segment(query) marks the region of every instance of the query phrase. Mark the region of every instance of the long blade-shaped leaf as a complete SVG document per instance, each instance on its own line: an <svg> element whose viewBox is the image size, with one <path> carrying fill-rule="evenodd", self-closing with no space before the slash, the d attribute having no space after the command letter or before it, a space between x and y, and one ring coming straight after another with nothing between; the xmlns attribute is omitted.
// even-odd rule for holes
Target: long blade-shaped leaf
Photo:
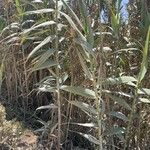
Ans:
<svg viewBox="0 0 150 150"><path fill-rule="evenodd" d="M20 0L15 0L15 4L17 9L18 14L21 15L23 12L21 6Z"/></svg>
<svg viewBox="0 0 150 150"><path fill-rule="evenodd" d="M140 94L145 95L149 95L150 97L150 89L144 88L140 89L138 89L137 93Z"/></svg>
<svg viewBox="0 0 150 150"><path fill-rule="evenodd" d="M110 98L116 102L121 106L129 110L132 110L128 103L122 98L120 97L114 96L110 94L107 94Z"/></svg>
<svg viewBox="0 0 150 150"><path fill-rule="evenodd" d="M122 112L118 112L112 111L108 114L110 115L118 118L125 121L128 121L128 119Z"/></svg>
<svg viewBox="0 0 150 150"><path fill-rule="evenodd" d="M66 14L62 12L59 13L64 16L68 21L69 23L75 31L79 34L80 38L84 41L86 41L86 38L84 36L77 27L73 21L70 17L71 16L69 16Z"/></svg>
<svg viewBox="0 0 150 150"><path fill-rule="evenodd" d="M49 36L46 38L38 45L32 50L30 54L29 54L27 59L28 59L32 56L41 48L48 43L54 39L54 36Z"/></svg>
<svg viewBox="0 0 150 150"><path fill-rule="evenodd" d="M78 50L77 53L80 61L81 67L82 65L83 70L87 77L91 80L94 80L92 78L92 74L88 68L85 61L84 60L82 56Z"/></svg>
<svg viewBox="0 0 150 150"><path fill-rule="evenodd" d="M150 105L150 99L144 98L139 98L140 102L147 103L149 103Z"/></svg>
<svg viewBox="0 0 150 150"><path fill-rule="evenodd" d="M70 86L65 85L61 86L61 89L68 92L79 95L85 97L89 98L94 99L96 98L95 93L95 92L89 89L83 88L84 87L80 87Z"/></svg>
<svg viewBox="0 0 150 150"><path fill-rule="evenodd" d="M37 110L50 109L56 109L57 107L57 106L53 104L49 104L51 105L41 106L36 109L37 112Z"/></svg>
<svg viewBox="0 0 150 150"><path fill-rule="evenodd" d="M95 139L97 138L89 134L79 133L77 134L79 134L83 136L83 137L87 139L91 142L95 144L99 145L100 143L98 139Z"/></svg>
<svg viewBox="0 0 150 150"><path fill-rule="evenodd" d="M54 61L52 60L48 60L46 61L42 64L38 66L35 66L32 68L31 69L32 72L35 71L43 69L47 69L53 66L59 65Z"/></svg>
<svg viewBox="0 0 150 150"><path fill-rule="evenodd" d="M145 43L145 45L143 51L143 57L140 70L138 78L138 82L140 83L144 77L147 71L148 63L148 57L147 59L148 55L148 51L150 38L150 25L149 27L146 40Z"/></svg>
<svg viewBox="0 0 150 150"><path fill-rule="evenodd" d="M78 0L79 2L79 6L82 17L82 19L84 23L84 32L85 30L87 40L90 45L93 46L94 42L94 38L93 33L91 27L91 26L88 15L88 11L85 3L84 0Z"/></svg>
<svg viewBox="0 0 150 150"><path fill-rule="evenodd" d="M25 12L26 15L35 14L40 14L52 12L55 10L53 9L49 9L51 8L47 9L42 9L33 11L29 11Z"/></svg>
<svg viewBox="0 0 150 150"><path fill-rule="evenodd" d="M43 54L41 56L39 60L38 58L38 60L34 67L37 68L41 65L46 61L47 61L47 59L56 51L54 49L50 49L48 50Z"/></svg>
<svg viewBox="0 0 150 150"><path fill-rule="evenodd" d="M120 76L122 77L115 78L111 78L105 79L107 80L103 82L106 84L113 84L111 85L120 84L129 84L133 85L130 83L137 82L137 79L133 78L135 77L129 76Z"/></svg>
<svg viewBox="0 0 150 150"><path fill-rule="evenodd" d="M85 50L95 58L95 55L92 49L92 46L85 40L79 39L81 38L77 38L73 40L78 44L81 45L84 50Z"/></svg>
<svg viewBox="0 0 150 150"><path fill-rule="evenodd" d="M76 20L82 29L83 29L82 23L81 22L78 17L67 3L63 0L62 1L70 13Z"/></svg>
<svg viewBox="0 0 150 150"><path fill-rule="evenodd" d="M68 103L72 103L70 104L74 105L79 108L83 111L94 114L95 115L97 115L97 112L93 107L86 103L78 101L71 101Z"/></svg>
<svg viewBox="0 0 150 150"><path fill-rule="evenodd" d="M71 123L69 124L77 125L85 127L90 127L91 129L91 127L95 128L99 127L94 123Z"/></svg>
<svg viewBox="0 0 150 150"><path fill-rule="evenodd" d="M44 27L48 26L53 25L56 23L53 21L47 21L45 22L44 22L35 26L32 27L28 29L25 29L22 33L22 34L26 34L38 28Z"/></svg>
<svg viewBox="0 0 150 150"><path fill-rule="evenodd" d="M114 135L123 134L125 131L125 129L120 127L111 127L113 128L108 129L105 134L106 135Z"/></svg>

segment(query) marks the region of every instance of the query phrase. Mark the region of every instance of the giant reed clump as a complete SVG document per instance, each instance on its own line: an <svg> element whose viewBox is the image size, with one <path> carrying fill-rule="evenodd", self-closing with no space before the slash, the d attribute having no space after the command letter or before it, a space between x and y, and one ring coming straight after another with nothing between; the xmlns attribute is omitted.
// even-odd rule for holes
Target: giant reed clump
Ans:
<svg viewBox="0 0 150 150"><path fill-rule="evenodd" d="M139 21L139 26L133 22L132 12L137 13L130 1L128 4L128 11L129 15L126 23L122 18L121 12L122 6L121 0L115 2L103 1L96 1L80 0L76 1L62 0L23 2L16 0L16 9L15 20L2 30L1 34L2 38L1 43L8 45L2 49L7 49L4 73L0 83L5 86L1 90L7 89L6 98L18 104L23 108L24 118L26 118L26 113L29 113L29 107L32 112L47 110L51 112L47 123L42 120L38 120L43 124L42 132L42 136L47 135L47 141L51 141L51 147L61 149L62 145L66 150L68 145L76 142L71 136L75 131L81 137L87 139L92 143L89 149L130 149L138 148L142 150L148 147L148 139L150 139L148 135L141 142L142 132L147 133L150 131L148 116L148 109L150 92L149 85L146 80L148 72L149 61L148 57L149 49L149 12L147 7L143 12L146 1L141 1L141 7L135 0L133 5L140 9L140 15L134 20ZM32 110L33 103L29 100L37 100L33 97L31 97L32 93L35 89L44 92L49 92L53 97L53 101L49 100L44 106L37 106L36 110ZM132 31L136 28L139 34L138 37ZM15 50L9 48L8 44L15 46ZM6 38L3 36L6 31L10 31ZM138 128L139 132L134 129ZM104 19L99 18L104 17Z"/></svg>

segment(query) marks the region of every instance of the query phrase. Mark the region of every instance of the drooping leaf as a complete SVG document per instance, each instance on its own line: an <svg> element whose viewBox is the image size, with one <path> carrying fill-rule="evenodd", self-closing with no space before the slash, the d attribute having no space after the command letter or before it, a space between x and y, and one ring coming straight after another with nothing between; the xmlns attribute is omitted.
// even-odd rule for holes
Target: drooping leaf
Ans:
<svg viewBox="0 0 150 150"><path fill-rule="evenodd" d="M124 84L129 85L134 87L136 87L138 86L134 83L132 82L128 82Z"/></svg>
<svg viewBox="0 0 150 150"><path fill-rule="evenodd" d="M35 85L39 85L39 86L43 84L47 85L44 83L50 83L51 81L55 81L56 79L52 76L48 76L44 77L41 81L40 79L40 82Z"/></svg>
<svg viewBox="0 0 150 150"><path fill-rule="evenodd" d="M113 85L118 84L126 84L133 85L130 83L133 83L134 86L135 84L133 82L137 82L137 79L133 78L135 77L129 76L120 76L122 77L114 78L110 78L106 79L106 81L104 81L105 84L109 84Z"/></svg>
<svg viewBox="0 0 150 150"><path fill-rule="evenodd" d="M34 66L34 68L37 68L41 65L46 61L47 61L47 60L55 51L55 49L48 49L45 53L41 55L37 62Z"/></svg>
<svg viewBox="0 0 150 150"><path fill-rule="evenodd" d="M38 14L49 13L54 11L54 9L49 9L51 8L47 9L43 9L31 11L27 11L26 10L25 15L35 14Z"/></svg>
<svg viewBox="0 0 150 150"><path fill-rule="evenodd" d="M126 100L120 97L115 96L110 94L107 94L108 96L109 97L116 102L121 106L124 108L129 109L127 110L132 110L128 103L125 101Z"/></svg>
<svg viewBox="0 0 150 150"><path fill-rule="evenodd" d="M128 121L128 118L121 112L112 111L108 114L110 115L118 118L125 121Z"/></svg>
<svg viewBox="0 0 150 150"><path fill-rule="evenodd" d="M80 87L70 86L64 85L60 87L62 88L61 89L68 92L79 95L85 97L92 99L95 99L96 95L95 97L95 92L91 90L86 88Z"/></svg>
<svg viewBox="0 0 150 150"><path fill-rule="evenodd" d="M89 134L85 134L80 132L76 132L79 134L90 141L91 142L98 145L100 144L99 140L95 137Z"/></svg>
<svg viewBox="0 0 150 150"><path fill-rule="evenodd" d="M89 128L94 127L99 127L94 123L69 123L72 124L77 125L85 127L91 127Z"/></svg>
<svg viewBox="0 0 150 150"><path fill-rule="evenodd" d="M139 98L140 102L146 103L150 103L150 99L146 98Z"/></svg>
<svg viewBox="0 0 150 150"><path fill-rule="evenodd" d="M63 83L68 79L69 75L65 72L61 77L61 82L59 83Z"/></svg>
<svg viewBox="0 0 150 150"><path fill-rule="evenodd" d="M51 20L52 21L47 21L42 23L35 26L30 27L32 28L26 29L22 32L22 34L26 34L36 29L43 27L45 27L56 24L55 22Z"/></svg>
<svg viewBox="0 0 150 150"><path fill-rule="evenodd" d="M122 96L130 98L131 98L135 97L131 94L122 92L121 90L121 92L117 92L108 90L102 90L103 93L113 94Z"/></svg>
<svg viewBox="0 0 150 150"><path fill-rule="evenodd" d="M13 37L5 43L9 44L17 44L18 42L19 40L20 42L20 37L16 36L18 37Z"/></svg>
<svg viewBox="0 0 150 150"><path fill-rule="evenodd" d="M49 85L41 84L39 88L38 87L39 91L46 92L56 92L56 87L53 87Z"/></svg>
<svg viewBox="0 0 150 150"><path fill-rule="evenodd" d="M80 26L83 30L83 28L82 24L78 17L68 4L69 3L67 3L63 0L62 1L63 3L66 7L72 16L73 18L74 16L74 18Z"/></svg>
<svg viewBox="0 0 150 150"><path fill-rule="evenodd" d="M149 95L150 97L150 89L144 88L140 88L142 89L138 89L137 93L140 94L145 95Z"/></svg>
<svg viewBox="0 0 150 150"><path fill-rule="evenodd" d="M48 43L54 39L54 36L49 36L47 37L39 44L32 50L30 54L29 54L27 59L28 59L34 55L38 50Z"/></svg>
<svg viewBox="0 0 150 150"><path fill-rule="evenodd" d="M56 109L58 107L56 105L52 104L49 105L41 106L36 109L36 111L46 109Z"/></svg>
<svg viewBox="0 0 150 150"><path fill-rule="evenodd" d="M36 121L42 124L42 125L47 126L47 122L46 122L42 120L38 120ZM43 131L45 129L43 128L39 129L35 131Z"/></svg>
<svg viewBox="0 0 150 150"><path fill-rule="evenodd" d="M78 101L71 101L68 103L72 103L70 104L74 105L79 108L83 111L94 114L95 116L97 113L96 109L93 108L93 107L86 103Z"/></svg>
<svg viewBox="0 0 150 150"><path fill-rule="evenodd" d="M19 34L16 33L12 33L14 34L11 34L5 38L3 38L0 42L5 42L6 40L6 42L12 38L17 36Z"/></svg>
<svg viewBox="0 0 150 150"><path fill-rule="evenodd" d="M83 41L86 41L86 38L84 36L77 27L73 20L72 21L71 17L66 14L62 12L59 13L64 16L68 21L69 23L72 27L78 34Z"/></svg>
<svg viewBox="0 0 150 150"><path fill-rule="evenodd" d="M46 69L50 68L50 67L58 65L56 61L52 60L49 60L48 58L48 60L38 66L35 66L32 68L31 69L32 72L39 70Z"/></svg>
<svg viewBox="0 0 150 150"><path fill-rule="evenodd" d="M109 129L105 132L105 135L115 135L124 134L125 133L125 129L121 127L113 127Z"/></svg>

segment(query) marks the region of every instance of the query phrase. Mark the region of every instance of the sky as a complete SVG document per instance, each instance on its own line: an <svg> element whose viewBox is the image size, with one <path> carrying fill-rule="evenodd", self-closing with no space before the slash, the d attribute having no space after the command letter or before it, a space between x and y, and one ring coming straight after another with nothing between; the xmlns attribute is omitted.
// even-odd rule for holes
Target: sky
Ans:
<svg viewBox="0 0 150 150"><path fill-rule="evenodd" d="M123 0L123 2L128 3L128 0Z"/></svg>
<svg viewBox="0 0 150 150"><path fill-rule="evenodd" d="M122 16L124 21L126 21L128 17L127 8L126 10L127 3L130 1L128 0L122 0L121 5L122 9L121 10ZM102 23L104 20L103 16L104 17L103 15L103 10L102 12L101 19Z"/></svg>
<svg viewBox="0 0 150 150"><path fill-rule="evenodd" d="M126 4L127 4L129 0L122 0L122 7L123 5L122 11L123 15L123 19L126 19L128 16L126 8Z"/></svg>

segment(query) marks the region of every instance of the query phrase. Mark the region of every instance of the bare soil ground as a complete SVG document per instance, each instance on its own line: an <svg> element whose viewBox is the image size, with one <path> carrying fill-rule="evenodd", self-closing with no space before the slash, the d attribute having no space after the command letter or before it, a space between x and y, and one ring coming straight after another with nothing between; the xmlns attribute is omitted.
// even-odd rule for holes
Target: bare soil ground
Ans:
<svg viewBox="0 0 150 150"><path fill-rule="evenodd" d="M10 115L15 116L13 115L14 111L9 109L9 114L6 113L8 113L8 109L6 112L6 109L3 103L4 102L0 103L0 150L56 150L56 148L51 148L54 147L49 145L51 145L50 141L41 141L41 139L42 135L39 134L34 130L28 126L25 126L23 122L21 121L19 121L14 117L15 119L8 120L6 115ZM70 140L67 144L67 146L68 148L61 149L64 150L91 150L89 149L82 148L78 145L74 146L73 141ZM79 139L74 138L74 141L79 141ZM81 140L80 142L82 142ZM84 141L83 142L84 144Z"/></svg>

